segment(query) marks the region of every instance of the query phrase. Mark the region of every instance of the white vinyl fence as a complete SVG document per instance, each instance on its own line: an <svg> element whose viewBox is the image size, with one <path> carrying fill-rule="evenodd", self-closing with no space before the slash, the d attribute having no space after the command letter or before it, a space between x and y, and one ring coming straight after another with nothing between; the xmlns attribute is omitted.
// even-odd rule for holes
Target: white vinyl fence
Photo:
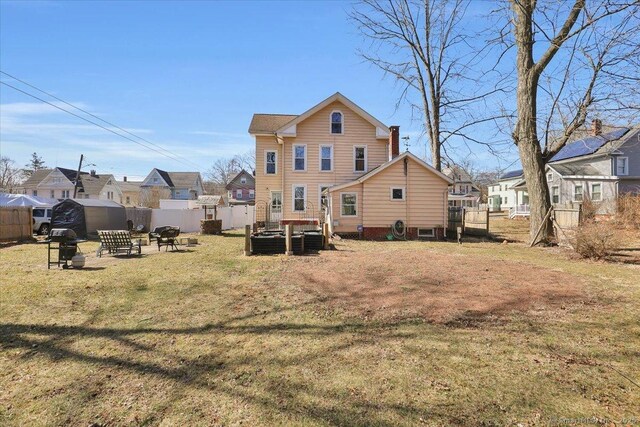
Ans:
<svg viewBox="0 0 640 427"><path fill-rule="evenodd" d="M151 230L157 226L170 225L180 227L182 232L200 232L200 220L204 219L204 209L153 209L151 217ZM217 218L222 220L222 229L227 230L235 228L244 228L244 226L253 224L255 215L255 206L240 206L230 207L217 207ZM213 212L208 209L208 213Z"/></svg>

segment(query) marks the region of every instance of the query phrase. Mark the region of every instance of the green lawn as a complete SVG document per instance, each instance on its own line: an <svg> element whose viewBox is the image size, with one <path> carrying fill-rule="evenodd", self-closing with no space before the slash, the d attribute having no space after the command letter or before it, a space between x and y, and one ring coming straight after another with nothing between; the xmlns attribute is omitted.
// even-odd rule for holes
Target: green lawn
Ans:
<svg viewBox="0 0 640 427"><path fill-rule="evenodd" d="M144 257L128 259L108 257L99 260L90 254L87 270L46 270L44 245L27 244L0 248L1 285L0 318L0 425L164 425L517 425L549 425L559 418L574 419L592 417L640 425L640 266L577 261L558 249L527 248L519 244L480 243L362 242L343 240L336 243L337 252L299 258L242 256L242 235L222 236L200 236L200 245L178 253L147 251ZM419 256L427 266L431 257L505 268L500 277L507 281L521 273L517 265L544 276L550 270L583 289L583 299L556 306L539 305L498 315L487 313L470 321L439 322L416 316L363 316L323 299L321 292L309 292L307 284L291 279L300 268L312 268L322 273L323 265L349 262L349 253L379 258L379 276L407 274L407 266L387 261L380 251L400 257ZM86 253L96 249L96 243L81 246ZM470 288L476 278L468 277Z"/></svg>

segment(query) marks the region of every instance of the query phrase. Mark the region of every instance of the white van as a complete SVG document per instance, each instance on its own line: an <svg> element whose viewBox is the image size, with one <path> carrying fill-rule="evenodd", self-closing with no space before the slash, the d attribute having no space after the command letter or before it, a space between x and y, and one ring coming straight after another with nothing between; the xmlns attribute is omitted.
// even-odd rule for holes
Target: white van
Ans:
<svg viewBox="0 0 640 427"><path fill-rule="evenodd" d="M41 235L45 235L49 233L51 220L52 211L52 207L33 207L33 231Z"/></svg>

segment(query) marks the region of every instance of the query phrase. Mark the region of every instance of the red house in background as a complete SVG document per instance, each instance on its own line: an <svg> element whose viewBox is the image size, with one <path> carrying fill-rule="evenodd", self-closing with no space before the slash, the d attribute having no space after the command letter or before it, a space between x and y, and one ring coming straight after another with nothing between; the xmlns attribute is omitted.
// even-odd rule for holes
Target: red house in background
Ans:
<svg viewBox="0 0 640 427"><path fill-rule="evenodd" d="M228 192L228 199L230 205L246 204L255 205L255 179L253 175L243 169L227 184L226 189Z"/></svg>

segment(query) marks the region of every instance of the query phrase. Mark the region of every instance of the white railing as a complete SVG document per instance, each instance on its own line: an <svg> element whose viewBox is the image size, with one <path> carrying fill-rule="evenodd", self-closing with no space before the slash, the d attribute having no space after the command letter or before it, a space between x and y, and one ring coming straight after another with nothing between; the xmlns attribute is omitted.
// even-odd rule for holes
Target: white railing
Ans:
<svg viewBox="0 0 640 427"><path fill-rule="evenodd" d="M509 209L509 218L512 219L516 217L517 216L529 216L530 214L530 206L528 205L517 205L517 206L510 208Z"/></svg>

